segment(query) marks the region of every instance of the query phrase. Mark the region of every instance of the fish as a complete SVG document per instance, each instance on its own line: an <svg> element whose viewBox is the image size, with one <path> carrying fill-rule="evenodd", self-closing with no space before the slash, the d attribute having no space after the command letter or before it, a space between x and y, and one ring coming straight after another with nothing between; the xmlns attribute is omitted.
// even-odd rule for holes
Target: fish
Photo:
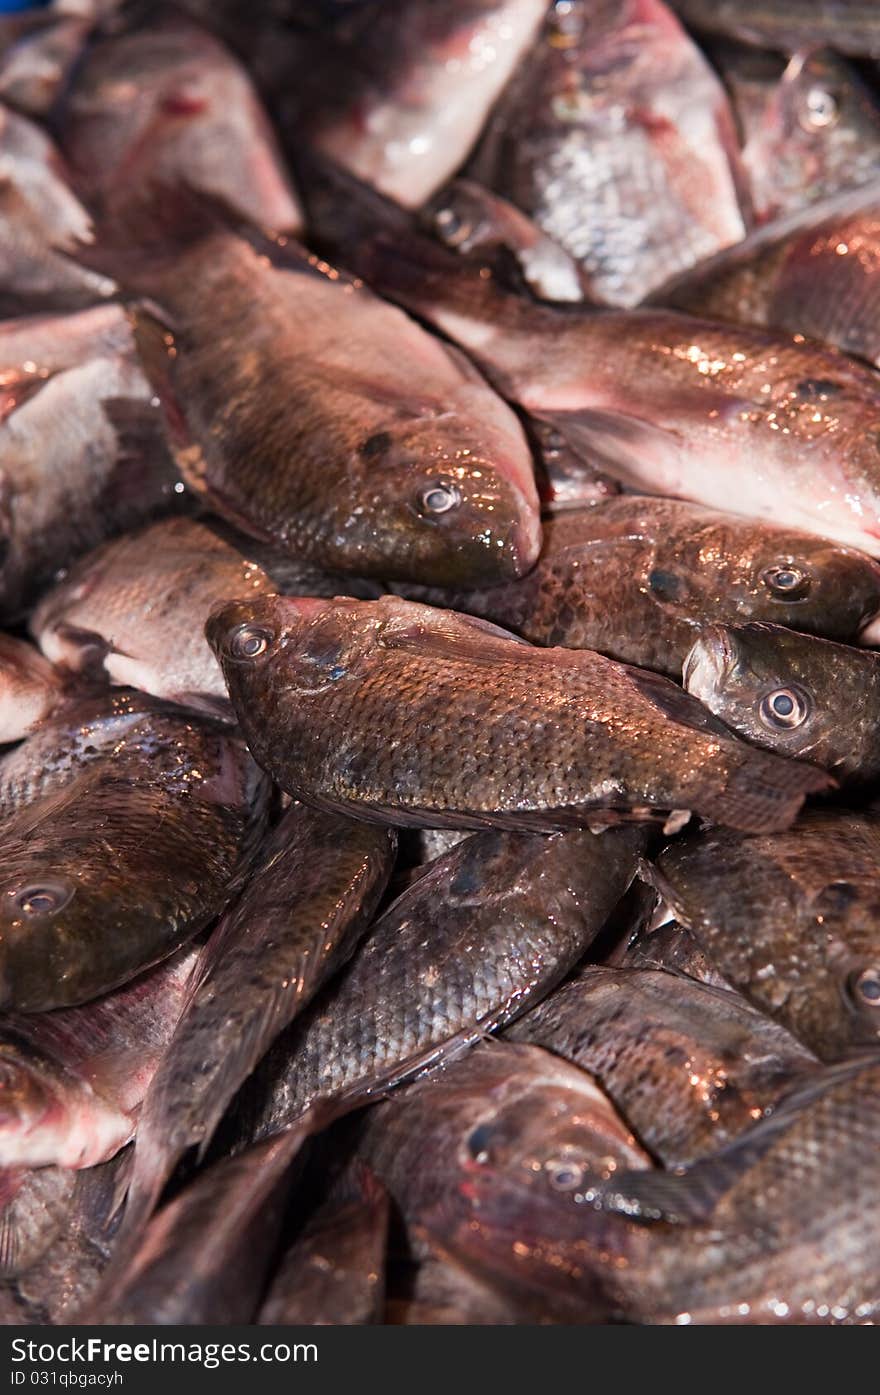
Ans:
<svg viewBox="0 0 880 1395"><path fill-rule="evenodd" d="M118 290L113 280L78 264L73 258L79 244L91 238L90 216L70 188L60 155L51 140L34 122L0 105L0 247L0 309L5 317L49 311L73 311L111 298Z"/></svg>
<svg viewBox="0 0 880 1395"><path fill-rule="evenodd" d="M112 991L186 944L219 913L234 893L256 850L265 822L268 786L237 736L225 725L145 699L120 702L102 695L66 708L0 763L1 802L9 812L0 825L0 997L4 1011L35 1013L74 1007Z"/></svg>
<svg viewBox="0 0 880 1395"><path fill-rule="evenodd" d="M370 819L432 827L497 826L539 832L575 825L601 827L616 818L662 818L687 809L743 829L786 828L808 795L831 788L829 777L804 764L784 762L739 742L700 704L663 677L622 665L590 651L535 648L482 620L388 596L375 601L258 597L219 608L209 619L206 634L222 665L234 709L254 758L290 795ZM396 738L389 743L384 711L393 694Z"/></svg>
<svg viewBox="0 0 880 1395"><path fill-rule="evenodd" d="M872 812L812 809L789 832L745 837L717 828L691 835L666 849L647 873L724 978L761 1010L777 1020L822 1060L833 1060L851 1051L876 1046L880 1035L880 938L878 861L880 823Z"/></svg>
<svg viewBox="0 0 880 1395"><path fill-rule="evenodd" d="M140 1115L124 1223L127 1233L152 1209L179 1158L194 1144L203 1154L228 1104L274 1040L303 1010L323 983L348 959L371 920L391 874L396 848L395 832L293 804L264 843L241 898L226 912L202 951L191 994L144 1100Z"/></svg>
<svg viewBox="0 0 880 1395"><path fill-rule="evenodd" d="M386 1187L409 1228L416 1227L480 1277L499 1282L520 1299L537 1299L542 1320L597 1322L607 1316L600 1286L582 1275L579 1234L586 1226L572 1195L615 1176L618 1170L648 1168L650 1161L612 1105L586 1072L536 1046L492 1041L368 1111L356 1151Z"/></svg>
<svg viewBox="0 0 880 1395"><path fill-rule="evenodd" d="M829 44L840 52L854 56L880 58L880 25L875 6L868 0L805 0L750 0L745 4L732 0L671 0L672 7L686 24L709 34L721 34L763 47L791 53L798 47Z"/></svg>
<svg viewBox="0 0 880 1395"><path fill-rule="evenodd" d="M610 305L633 306L664 280L745 235L740 193L746 194L735 128L726 93L713 70L667 6L658 0L592 0L562 0L550 6L542 35L498 102L472 167L475 174L525 212L585 268L595 298Z"/></svg>
<svg viewBox="0 0 880 1395"><path fill-rule="evenodd" d="M138 362L130 327L123 307L108 304L65 315L27 316L3 322L0 332L0 533L0 617L16 620L42 588L75 557L113 535L179 505L181 485L164 441L160 416Z"/></svg>
<svg viewBox="0 0 880 1395"><path fill-rule="evenodd" d="M692 933L672 919L654 929L647 928L640 932L626 948L619 960L620 967L657 970L681 974L724 991L730 987L700 947Z"/></svg>
<svg viewBox="0 0 880 1395"><path fill-rule="evenodd" d="M643 1146L667 1168L681 1168L724 1147L764 1117L801 1077L819 1064L790 1034L730 990L719 990L681 975L644 968L606 968L589 966L507 1030L506 1038L548 1048L589 1072L611 1100Z"/></svg>
<svg viewBox="0 0 880 1395"><path fill-rule="evenodd" d="M880 184L876 183L828 199L767 225L738 245L662 288L655 296L656 303L726 321L769 327L823 341L880 368L880 335L877 331L877 288L880 275Z"/></svg>
<svg viewBox="0 0 880 1395"><path fill-rule="evenodd" d="M297 1236L284 1257L259 1312L257 1323L270 1326L361 1325L382 1322L385 1262L390 1201L386 1192L365 1167L354 1168L346 1186L325 1201Z"/></svg>
<svg viewBox="0 0 880 1395"><path fill-rule="evenodd" d="M62 671L104 677L115 685L130 686L167 700L222 715L228 713L227 691L220 668L204 637L204 622L220 600L281 589L310 594L344 595L352 580L337 574L324 574L222 526L217 521L180 515L169 517L103 545L79 560L36 606L29 625L44 654ZM378 595L382 590L356 585L356 594Z"/></svg>
<svg viewBox="0 0 880 1395"><path fill-rule="evenodd" d="M147 26L102 37L90 45L66 90L56 122L77 187L87 203L105 217L137 200L143 187L186 185L222 199L243 218L274 232L300 233L303 213L265 112L245 70L216 37L183 15L150 16Z"/></svg>
<svg viewBox="0 0 880 1395"><path fill-rule="evenodd" d="M762 223L853 186L876 179L880 149L880 108L874 91L860 79L855 67L830 49L807 49L794 53L769 99L760 125L750 133L741 155L748 178L756 221Z"/></svg>
<svg viewBox="0 0 880 1395"><path fill-rule="evenodd" d="M462 1050L517 1015L549 991L586 952L632 880L643 839L639 830L619 829L597 835L581 832L544 837L488 831L475 835L435 861L382 915L344 972L276 1042L254 1076L248 1102L253 1136L262 1136L288 1124L318 1097L362 1101Z"/></svg>
<svg viewBox="0 0 880 1395"><path fill-rule="evenodd" d="M27 1016L8 1012L0 1019L0 1071L3 1081L4 1112L0 1125L0 1168L90 1168L108 1160L130 1141L135 1129L138 1111L183 1007L198 953L187 947L144 975L106 997L83 1006Z"/></svg>
<svg viewBox="0 0 880 1395"><path fill-rule="evenodd" d="M583 1246L581 1261L594 1280L601 1278L612 1313L629 1321L671 1324L869 1324L880 1308L875 1258L877 1238L871 1197L877 1177L880 1065L874 1051L816 1073L795 1089L775 1113L726 1148L679 1173L621 1173L589 1190L579 1213ZM841 1157L846 1159L848 1184L841 1186Z"/></svg>
<svg viewBox="0 0 880 1395"><path fill-rule="evenodd" d="M794 633L776 625L748 624L741 626L712 625L705 628L684 661L684 686L736 733L756 745L813 763L833 774L840 784L869 784L880 776L880 752L876 738L880 721L880 657L870 651Z"/></svg>
<svg viewBox="0 0 880 1395"><path fill-rule="evenodd" d="M492 107L537 32L545 9L545 0L459 0L440 9L428 0L400 0L380 7L369 7L342 38L340 79L320 92L316 109L304 114L311 140L323 153L346 164L355 174L410 207L419 207L457 171L469 154Z"/></svg>
<svg viewBox="0 0 880 1395"><path fill-rule="evenodd" d="M551 423L573 449L635 491L669 495L824 536L876 555L880 552L880 462L876 438L880 421L880 381L872 370L828 347L752 326L734 326L653 307L626 310L538 304L509 292L487 266L475 267L414 229L410 216L338 170L313 166L306 195L314 239L375 289L419 315L468 352L501 394L531 415Z"/></svg>
<svg viewBox="0 0 880 1395"><path fill-rule="evenodd" d="M0 632L0 744L15 742L25 737L50 715L54 708L63 700L64 684L49 662L29 643L10 634Z"/></svg>
<svg viewBox="0 0 880 1395"><path fill-rule="evenodd" d="M186 483L225 521L322 569L383 578L496 578L519 575L533 564L540 547L540 522L531 453L517 418L466 359L397 310L305 249L234 230L215 220L213 211L186 199L179 218L172 198L123 233L128 244L109 257L128 290L149 297L162 312L135 311L136 337L151 386L161 400L175 460ZM105 266L113 233L94 252Z"/></svg>
<svg viewBox="0 0 880 1395"><path fill-rule="evenodd" d="M517 274L535 297L555 302L597 301L596 294L585 271L578 262L519 209L473 180L458 177L433 197L422 210L422 221L442 242L462 255L478 252L485 256L495 253L511 258Z"/></svg>
<svg viewBox="0 0 880 1395"><path fill-rule="evenodd" d="M542 555L527 577L481 591L447 590L395 583L394 591L416 601L452 608L499 624L537 645L592 649L617 660L680 678L682 664L705 623L765 620L841 640L855 641L872 622L880 603L880 567L866 556L810 535L745 520L672 499L623 495L545 519Z"/></svg>

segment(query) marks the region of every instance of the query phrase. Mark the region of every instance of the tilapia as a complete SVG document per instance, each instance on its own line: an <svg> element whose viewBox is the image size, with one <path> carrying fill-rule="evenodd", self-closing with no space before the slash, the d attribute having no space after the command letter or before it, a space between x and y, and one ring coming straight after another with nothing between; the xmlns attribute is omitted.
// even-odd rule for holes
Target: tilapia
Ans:
<svg viewBox="0 0 880 1395"><path fill-rule="evenodd" d="M381 293L399 301L467 350L502 394L536 417L550 422L591 467L600 466L637 491L666 494L829 537L880 555L880 379L866 367L798 336L775 335L760 328L731 326L657 309L605 310L531 303L503 289L488 266L477 268L414 231L407 215L338 170L312 173L307 199L314 237Z"/></svg>
<svg viewBox="0 0 880 1395"><path fill-rule="evenodd" d="M684 660L684 686L738 734L756 745L810 762L832 773L840 783L870 783L880 778L880 656L865 650L795 633L775 625L753 624L741 626L708 626Z"/></svg>
<svg viewBox="0 0 880 1395"><path fill-rule="evenodd" d="M465 1047L518 1014L550 990L589 948L631 881L642 838L638 830L623 829L597 836L583 832L546 837L488 832L476 835L434 862L382 916L346 970L272 1048L253 1080L249 1102L258 1136L285 1125L320 1095L355 1101L374 1094Z"/></svg>
<svg viewBox="0 0 880 1395"><path fill-rule="evenodd" d="M0 803L10 812L0 827L0 995L5 1009L30 1013L75 1006L109 992L181 947L222 910L246 870L263 827L268 787L245 749L228 727L145 699L124 701L101 697L65 710L0 762Z"/></svg>
<svg viewBox="0 0 880 1395"><path fill-rule="evenodd" d="M254 757L287 792L298 798L399 825L479 827L491 824L538 832L578 825L602 826L616 818L665 818L673 811L692 810L734 827L756 830L789 826L807 794L830 788L830 779L805 764L783 762L739 743L703 706L659 675L621 665L592 652L534 648L482 620L389 597L374 602L259 597L216 610L208 622L207 635L221 662L234 708ZM388 739L388 701L393 702L395 733Z"/></svg>
<svg viewBox="0 0 880 1395"><path fill-rule="evenodd" d="M127 286L152 298L170 318L168 330L145 310L139 314L137 338L149 377L164 406L171 444L183 477L221 517L321 568L383 577L501 579L527 571L540 550L540 528L531 454L518 420L468 361L399 311L303 249L237 233L217 223L212 213L185 201L178 228L173 200L124 232L136 250L118 248L110 258Z"/></svg>
<svg viewBox="0 0 880 1395"><path fill-rule="evenodd" d="M346 37L341 52L344 78L322 92L317 111L304 113L314 142L321 151L346 164L354 173L408 206L418 207L456 172L470 152L493 105L537 31L545 9L545 0L456 0L439 7L428 0L399 0L368 9Z"/></svg>
<svg viewBox="0 0 880 1395"><path fill-rule="evenodd" d="M258 1322L262 1325L362 1325L381 1321L384 1296L384 1276L390 1201L384 1189L365 1167L354 1168L345 1188L335 1192L308 1221L287 1252L259 1312Z"/></svg>
<svg viewBox="0 0 880 1395"><path fill-rule="evenodd" d="M444 590L397 584L394 590L410 598L493 620L535 644L597 650L615 659L679 677L684 658L706 622L766 620L837 639L855 640L880 605L880 567L865 556L807 534L776 528L675 500L624 495L545 520L542 556L526 578L480 591Z"/></svg>
<svg viewBox="0 0 880 1395"><path fill-rule="evenodd" d="M725 92L706 60L661 0L563 0L550 7L543 34L498 104L474 167L479 178L506 196L585 267L596 298L614 305L633 305L670 276L742 237L745 230L738 189L743 188L735 129Z"/></svg>
<svg viewBox="0 0 880 1395"><path fill-rule="evenodd" d="M610 1183L589 1189L577 1216L582 1243L581 1260L594 1283L601 1272L614 1313L631 1321L694 1324L870 1324L880 1308L876 1255L878 1236L872 1201L878 1179L878 1142L880 1138L880 1065L874 1052L817 1073L793 1093L777 1112L724 1150L677 1175L658 1172L615 1175ZM624 1214L597 1215L595 1204ZM841 1160L847 1169L842 1185Z"/></svg>
<svg viewBox="0 0 880 1395"><path fill-rule="evenodd" d="M88 1168L112 1158L133 1136L138 1110L181 1013L198 953L186 948L162 964L108 996L83 1006L27 1016L7 1012L0 1020L0 1071L3 1083L4 1112L0 1125L0 1167L41 1167Z"/></svg>
<svg viewBox="0 0 880 1395"><path fill-rule="evenodd" d="M229 1102L276 1037L306 1006L322 983L349 957L372 917L392 870L397 839L392 831L294 805L267 840L240 900L223 917L201 954L195 986L142 1107L127 1205L126 1230L152 1208L179 1157L193 1144L204 1151Z"/></svg>
<svg viewBox="0 0 880 1395"><path fill-rule="evenodd" d="M40 588L78 555L112 535L171 508L178 479L164 442L161 421L136 356L131 330L121 305L107 305L64 316L27 317L4 322L0 328L0 377L4 383L0 407L0 528L4 537L0 560L0 615L17 616Z"/></svg>
<svg viewBox="0 0 880 1395"><path fill-rule="evenodd" d="M748 177L756 219L761 223L877 177L880 154L880 105L875 94L859 77L853 66L828 49L799 51L791 59L769 100L760 125L750 133L743 149L743 161Z"/></svg>
<svg viewBox="0 0 880 1395"><path fill-rule="evenodd" d="M653 298L658 304L737 323L767 326L825 341L880 367L880 332L877 327L880 286L880 184L874 183L862 189L848 192L767 226L740 244L658 291Z"/></svg>
<svg viewBox="0 0 880 1395"><path fill-rule="evenodd" d="M60 676L32 645L9 634L0 633L0 743L16 741L24 737L42 722L63 699L64 687Z"/></svg>
<svg viewBox="0 0 880 1395"><path fill-rule="evenodd" d="M727 1145L770 1111L802 1074L819 1064L790 1034L730 990L718 990L680 975L641 969L589 967L507 1030L510 1039L548 1048L591 1073L640 1141L665 1167L680 1168Z"/></svg>
<svg viewBox="0 0 880 1395"><path fill-rule="evenodd" d="M803 46L828 44L846 54L880 58L880 19L872 0L671 0L672 6L687 24L703 32L729 35L750 43L787 52Z"/></svg>
<svg viewBox="0 0 880 1395"><path fill-rule="evenodd" d="M833 1059L853 1049L877 1045L880 1031L880 825L877 815L836 810L811 810L788 833L744 837L719 828L688 836L662 853L652 875L680 921L691 930L720 973L763 1011L774 1017L822 1059Z"/></svg>
<svg viewBox="0 0 880 1395"><path fill-rule="evenodd" d="M538 1047L491 1042L368 1112L357 1152L383 1182L409 1227L419 1226L454 1256L520 1295L540 1298L542 1317L568 1321L602 1321L606 1314L599 1285L584 1280L579 1251L585 1223L572 1197L615 1176L618 1171L649 1166L649 1160L611 1104L585 1072Z"/></svg>
<svg viewBox="0 0 880 1395"><path fill-rule="evenodd" d="M79 189L88 203L106 215L137 199L146 186L174 187L180 183L222 199L242 217L273 231L295 233L301 229L301 210L264 111L245 70L214 36L182 15L151 16L148 26L101 38L88 49L66 93L56 122Z"/></svg>
<svg viewBox="0 0 880 1395"><path fill-rule="evenodd" d="M92 233L89 215L70 189L60 156L48 136L32 122L0 105L0 310L6 317L45 310L77 310L109 298L117 291L114 281L77 264L73 257L79 242L88 241Z"/></svg>

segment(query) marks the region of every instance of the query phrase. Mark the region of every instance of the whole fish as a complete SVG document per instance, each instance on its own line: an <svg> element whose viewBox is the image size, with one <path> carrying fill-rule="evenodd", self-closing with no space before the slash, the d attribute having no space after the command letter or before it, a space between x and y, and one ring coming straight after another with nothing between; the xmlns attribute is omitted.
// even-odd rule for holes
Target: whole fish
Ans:
<svg viewBox="0 0 880 1395"><path fill-rule="evenodd" d="M243 217L274 231L296 233L301 229L302 214L268 121L246 71L215 37L184 16L151 16L148 26L101 38L89 47L66 92L57 123L78 186L88 203L107 214L131 202L146 185L172 187L185 180L187 186L220 198Z"/></svg>
<svg viewBox="0 0 880 1395"><path fill-rule="evenodd" d="M420 1227L453 1256L521 1296L538 1296L543 1320L602 1321L606 1314L599 1285L584 1277L577 1236L586 1226L572 1195L613 1178L619 1170L647 1167L650 1161L610 1103L585 1072L538 1047L491 1042L369 1111L357 1152L383 1182L408 1227Z"/></svg>
<svg viewBox="0 0 880 1395"><path fill-rule="evenodd" d="M399 0L367 9L345 36L341 53L344 78L321 93L317 110L305 113L313 141L323 152L347 165L354 173L408 206L418 207L456 172L470 152L491 109L539 27L545 8L545 0L459 0L441 7L424 0Z"/></svg>
<svg viewBox="0 0 880 1395"><path fill-rule="evenodd" d="M880 607L880 568L865 556L816 537L749 521L676 500L624 495L545 520L543 551L537 564L525 578L483 590L443 590L397 584L394 590L412 599L452 608L499 623L535 644L597 650L615 659L679 677L684 658L703 625L711 621L767 620L838 639L854 640Z"/></svg>
<svg viewBox="0 0 880 1395"><path fill-rule="evenodd" d="M642 969L588 967L507 1030L508 1038L549 1048L592 1074L641 1142L665 1167L680 1168L727 1145L765 1115L803 1073L817 1066L816 1059L787 1032L735 994L674 974Z"/></svg>
<svg viewBox="0 0 880 1395"><path fill-rule="evenodd" d="M821 1058L830 1060L858 1047L876 1046L880 1035L880 922L876 913L880 892L880 823L875 815L837 810L811 810L787 833L746 837L720 829L707 830L671 846L659 858L653 876L680 921L691 930L725 979L765 1012L777 1019Z"/></svg>
<svg viewBox="0 0 880 1395"><path fill-rule="evenodd" d="M726 321L770 327L825 341L880 367L880 344L876 308L880 278L880 186L876 183L835 197L772 224L654 294L655 302Z"/></svg>
<svg viewBox="0 0 880 1395"><path fill-rule="evenodd" d="M681 974L724 991L729 986L707 957L690 931L671 919L655 929L648 928L640 932L624 952L619 961L621 968L648 969Z"/></svg>
<svg viewBox="0 0 880 1395"><path fill-rule="evenodd" d="M24 737L47 718L63 698L63 684L58 674L31 644L5 633L0 633L0 743L16 741Z"/></svg>
<svg viewBox="0 0 880 1395"><path fill-rule="evenodd" d="M880 156L880 106L874 93L859 77L854 67L830 49L798 51L791 59L768 102L761 124L751 132L743 148L743 163L748 176L756 220L762 222L876 178Z"/></svg>
<svg viewBox="0 0 880 1395"><path fill-rule="evenodd" d="M467 361L395 308L300 248L238 235L185 198L183 210L170 201L125 232L136 248L113 253L126 285L151 297L171 319L173 331L142 310L138 320L138 342L148 375L163 403L172 446L183 477L217 513L246 531L324 569L386 577L499 579L527 571L540 550L540 528L531 454L518 420Z"/></svg>
<svg viewBox="0 0 880 1395"><path fill-rule="evenodd" d="M182 704L222 712L229 710L226 686L216 660L204 636L204 623L211 610L224 599L277 590L314 595L344 595L352 580L312 569L213 522L177 515L104 545L80 560L37 606L29 626L51 662L63 669L107 676L112 683L133 687ZM355 594L377 595L382 591L362 585ZM174 646L168 644L169 631L175 634Z"/></svg>
<svg viewBox="0 0 880 1395"><path fill-rule="evenodd" d="M344 973L276 1043L258 1071L254 1086L255 1130L260 1135L285 1125L320 1095L357 1101L404 1079L472 1043L540 999L586 952L629 885L642 839L638 830L622 829L596 836L585 832L544 837L491 831L476 835L436 861L386 910Z"/></svg>
<svg viewBox="0 0 880 1395"><path fill-rule="evenodd" d="M654 1173L616 1174L610 1183L589 1189L575 1219L582 1239L581 1261L594 1280L601 1273L613 1311L631 1321L679 1324L869 1324L880 1309L876 1254L878 1235L871 1201L878 1179L878 1142L880 1138L880 1067L876 1051L813 1075L774 1114L725 1149L678 1174ZM846 1160L848 1184L841 1185L841 1158ZM597 1214L591 1203L624 1215Z"/></svg>
<svg viewBox="0 0 880 1395"><path fill-rule="evenodd" d="M869 783L880 777L880 656L867 651L795 633L774 625L754 624L742 626L708 626L684 660L684 685L733 730L754 744L807 761L831 772L840 783Z"/></svg>
<svg viewBox="0 0 880 1395"><path fill-rule="evenodd" d="M178 481L164 442L159 413L150 401L150 391L137 360L131 330L121 305L107 305L64 316L27 317L4 322L0 328L0 516L5 545L0 563L0 615L17 616L42 586L79 554L116 533L170 508Z"/></svg>
<svg viewBox="0 0 880 1395"><path fill-rule="evenodd" d="M179 1157L193 1144L204 1150L234 1094L281 1031L298 1015L333 971L349 957L371 919L391 873L397 843L393 831L293 805L267 840L242 896L221 921L202 952L193 989L142 1107L124 1224L129 1231L152 1208Z"/></svg>
<svg viewBox="0 0 880 1395"><path fill-rule="evenodd" d="M80 241L88 241L92 233L89 216L68 185L61 158L48 136L29 120L0 105L0 247L0 310L6 316L49 310L76 310L111 297L117 288L110 279L77 264L71 256Z"/></svg>
<svg viewBox="0 0 880 1395"><path fill-rule="evenodd" d="M475 166L478 176L526 212L540 228L584 265L597 298L616 305L634 305L665 279L742 237L745 230L738 194L741 177L735 128L724 89L701 53L662 0L562 0L550 7L543 34L497 106Z"/></svg>
<svg viewBox="0 0 880 1395"><path fill-rule="evenodd" d="M880 384L875 373L828 348L754 327L730 326L657 309L625 311L536 304L505 291L488 267L477 268L413 230L409 217L341 172L324 169L309 176L308 203L313 235L381 293L397 300L467 349L502 394L534 416L550 422L591 467L601 466L637 491L666 494L823 535L875 554L880 553L880 464L876 438L880 421Z"/></svg>
<svg viewBox="0 0 880 1395"><path fill-rule="evenodd" d="M11 811L0 827L0 989L4 1009L31 1013L78 1005L109 992L181 947L224 908L253 854L264 822L267 787L246 751L228 727L144 699L122 703L105 697L66 710L0 763L0 800Z"/></svg>
<svg viewBox="0 0 880 1395"><path fill-rule="evenodd" d="M575 825L603 826L616 818L655 818L690 809L735 827L756 830L789 826L807 794L829 788L829 779L807 765L778 761L741 744L700 705L668 680L585 651L534 648L484 621L388 596L374 602L260 597L222 607L208 620L207 635L222 665L234 708L254 757L287 792L298 798L401 825L477 827L493 824L538 832ZM396 736L389 742L386 714L393 693Z"/></svg>
<svg viewBox="0 0 880 1395"><path fill-rule="evenodd" d="M764 47L790 52L801 46L829 44L843 53L880 58L880 20L872 0L744 0L671 0L672 6L687 24L701 31L731 36Z"/></svg>
<svg viewBox="0 0 880 1395"><path fill-rule="evenodd" d="M365 1167L358 1167L347 1181L346 1187L335 1192L308 1221L287 1252L265 1298L257 1320L262 1325L361 1325L382 1321L384 1278L390 1200L384 1189Z"/></svg>
<svg viewBox="0 0 880 1395"><path fill-rule="evenodd" d="M4 1111L0 1126L0 1167L41 1167L87 1168L108 1160L132 1138L139 1108L183 1007L197 957L195 949L184 949L161 965L112 994L84 1006L28 1016L7 1012L0 1021L0 1059L3 1081Z"/></svg>

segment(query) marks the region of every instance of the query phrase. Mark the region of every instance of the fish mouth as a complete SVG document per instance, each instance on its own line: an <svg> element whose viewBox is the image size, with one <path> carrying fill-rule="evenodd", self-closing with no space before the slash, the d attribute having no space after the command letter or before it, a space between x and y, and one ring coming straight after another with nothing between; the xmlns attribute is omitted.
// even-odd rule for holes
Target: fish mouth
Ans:
<svg viewBox="0 0 880 1395"><path fill-rule="evenodd" d="M704 630L685 658L682 670L682 681L686 691L708 706L715 698L736 663L735 645L722 627L711 627Z"/></svg>

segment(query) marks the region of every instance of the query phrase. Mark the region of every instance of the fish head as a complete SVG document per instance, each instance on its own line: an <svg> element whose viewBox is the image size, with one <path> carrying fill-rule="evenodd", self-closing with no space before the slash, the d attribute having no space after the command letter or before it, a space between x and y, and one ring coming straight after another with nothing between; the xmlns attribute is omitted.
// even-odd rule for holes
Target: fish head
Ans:
<svg viewBox="0 0 880 1395"><path fill-rule="evenodd" d="M0 879L0 1005L7 1007L25 1007L32 999L42 1001L45 978L53 972L62 972L67 965L60 965L50 956L50 946L60 927L68 928L72 906L79 890L77 879L46 862L37 855L29 859L26 849L20 846L18 858L12 849Z"/></svg>
<svg viewBox="0 0 880 1395"><path fill-rule="evenodd" d="M834 772L873 766L872 751L876 741L879 669L871 655L778 626L754 622L743 626L714 625L704 628L684 661L683 678L686 689L743 738L788 756L807 759Z"/></svg>
<svg viewBox="0 0 880 1395"><path fill-rule="evenodd" d="M788 1016L793 1031L824 1059L837 1059L854 1050L880 1046L880 889L873 877L831 881L817 892L812 905L817 931L800 966L795 968L789 988Z"/></svg>
<svg viewBox="0 0 880 1395"><path fill-rule="evenodd" d="M487 423L470 445L462 417L431 412L368 436L358 447L351 462L352 500L339 499L338 524L352 550L352 569L361 573L440 586L480 586L516 579L532 568L542 547L539 508L530 459L515 419L508 421L506 407L499 423Z"/></svg>

